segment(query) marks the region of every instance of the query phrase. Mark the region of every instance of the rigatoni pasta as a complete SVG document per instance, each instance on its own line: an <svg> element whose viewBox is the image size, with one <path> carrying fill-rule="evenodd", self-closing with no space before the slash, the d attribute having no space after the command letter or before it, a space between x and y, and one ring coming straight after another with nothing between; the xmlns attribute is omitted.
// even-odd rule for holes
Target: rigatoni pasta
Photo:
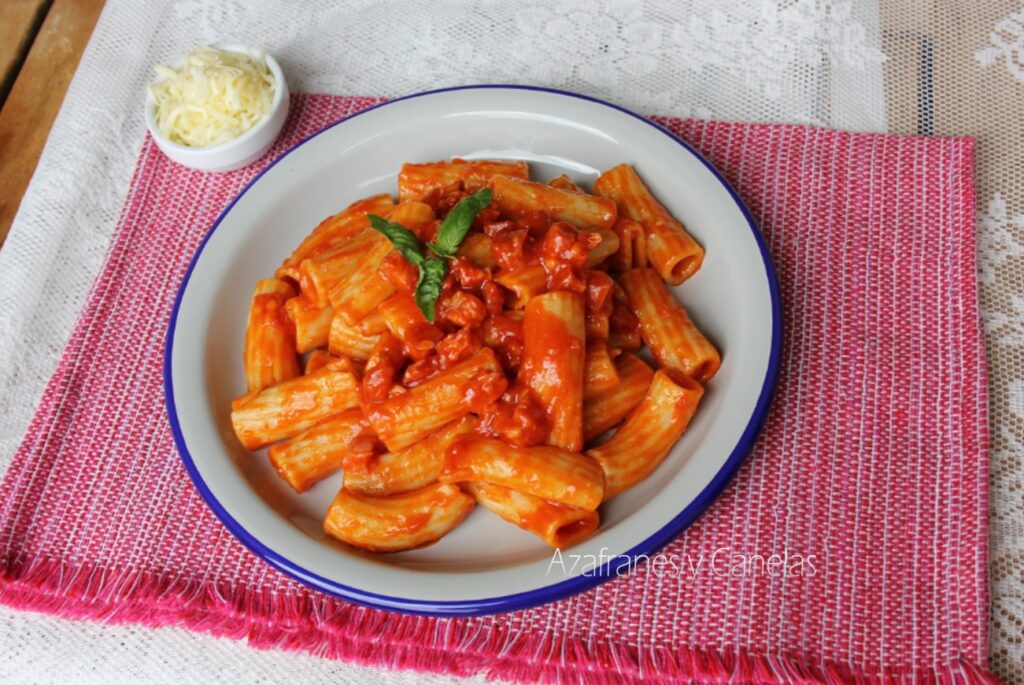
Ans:
<svg viewBox="0 0 1024 685"><path fill-rule="evenodd" d="M294 346L298 353L306 353L327 346L331 324L334 317L333 309L328 305L322 307L318 305L309 297L304 295L293 296L285 302L287 314L294 326Z"/></svg>
<svg viewBox="0 0 1024 685"><path fill-rule="evenodd" d="M630 307L636 313L641 325L641 335L650 348L656 361L661 365L692 377L703 383L711 379L718 371L721 361L718 351L695 326L681 305L674 299L662 280L652 268L630 270L621 276L620 281L626 293Z"/></svg>
<svg viewBox="0 0 1024 685"><path fill-rule="evenodd" d="M398 179L398 200L381 194L357 201L315 227L270 278L257 283L247 327L244 360L248 388L232 403L231 422L240 443L250 451L269 446L266 458L294 491L341 486L322 522L326 534L344 543L375 552L394 552L433 543L459 524L476 504L557 548L576 544L600 528L599 505L652 474L685 430L722 358L715 347L700 333L664 284L682 282L701 266L704 250L652 195L631 167L623 164L601 175L591 194L566 175L545 182L533 181L523 161L458 160L404 164ZM646 342L660 368L655 370L634 353Z"/></svg>
<svg viewBox="0 0 1024 685"><path fill-rule="evenodd" d="M661 369L656 372L644 398L620 429L606 442L587 452L600 464L605 476L605 498L609 499L643 480L654 470L685 431L697 407L704 388L695 381L685 376L672 377L668 371Z"/></svg>
<svg viewBox="0 0 1024 685"><path fill-rule="evenodd" d="M373 349L379 340L381 334L366 335L356 326L349 325L340 315L336 314L332 318L328 334L328 348L331 354L340 355L346 355L354 359L363 360L368 360Z"/></svg>
<svg viewBox="0 0 1024 685"><path fill-rule="evenodd" d="M567 222L581 228L602 229L610 229L614 224L617 214L615 203L607 199L508 176L499 175L490 180L491 186L494 190L494 201L498 208L505 213L516 216L538 209L545 212L554 220Z"/></svg>
<svg viewBox="0 0 1024 685"><path fill-rule="evenodd" d="M342 488L330 506L324 521L324 530L330 535L353 546L376 552L384 552L414 549L435 542L459 524L475 506L475 500L456 486L445 484L436 484L411 492L383 497L369 497Z"/></svg>
<svg viewBox="0 0 1024 685"><path fill-rule="evenodd" d="M444 161L421 164L405 163L400 172L398 182L398 193L401 201L430 199L432 195L439 198L443 194L463 191L471 193L483 188L495 175L501 175L526 179L529 173L528 164L523 161L499 161L483 160L469 161L455 158L451 161Z"/></svg>
<svg viewBox="0 0 1024 685"><path fill-rule="evenodd" d="M598 512L557 503L503 486L485 482L468 482L460 485L465 491L474 497L478 504L495 513L505 520L538 536L551 547L558 548L568 547L591 536L601 523Z"/></svg>
<svg viewBox="0 0 1024 685"><path fill-rule="evenodd" d="M297 295L293 287L286 282L278 279L265 279L258 282L250 305L245 341L244 362L248 384L248 390L252 392L298 376L299 368L296 346L295 327L286 314L287 303Z"/></svg>
<svg viewBox="0 0 1024 685"><path fill-rule="evenodd" d="M335 369L331 364L310 374L294 378L236 399L232 406L231 419L235 433L246 449L257 449L297 435L329 415L359 406L359 394L355 376L351 371Z"/></svg>
<svg viewBox="0 0 1024 685"><path fill-rule="evenodd" d="M379 236L361 253L355 266L343 276L334 281L328 290L327 299L337 315L341 317L349 326L354 326L371 311L395 292L394 286L379 274L384 258L392 251L391 243Z"/></svg>
<svg viewBox="0 0 1024 685"><path fill-rule="evenodd" d="M343 243L334 246L300 262L297 269L297 279L303 294L313 301L317 306L324 307L330 304L329 296L339 282L346 278L363 260L364 254L374 246L387 247L387 241L382 239L379 235L367 228L352 237Z"/></svg>
<svg viewBox="0 0 1024 685"><path fill-rule="evenodd" d="M468 415L445 426L421 440L402 450L377 455L368 462L367 468L345 473L344 488L367 495L379 496L405 492L436 483L445 465L446 453L455 439L474 430L478 419Z"/></svg>
<svg viewBox="0 0 1024 685"><path fill-rule="evenodd" d="M583 380L583 396L584 400L610 388L617 386L621 381L606 339L588 337L587 341Z"/></svg>
<svg viewBox="0 0 1024 685"><path fill-rule="evenodd" d="M395 293L377 307L383 322L387 329L402 342L408 355L416 360L426 356L443 336L442 331L436 326L428 322L418 307L412 295L405 291Z"/></svg>
<svg viewBox="0 0 1024 685"><path fill-rule="evenodd" d="M381 268L385 259L392 250L392 244L377 232L369 231L375 237L369 246L362 250L357 264L347 274L333 282L328 292L328 300L338 314L350 325L355 325L395 292L395 285L385 277ZM413 231L423 231L434 219L434 212L429 205L416 201L405 201L395 206L387 215L388 220L399 223Z"/></svg>
<svg viewBox="0 0 1024 685"><path fill-rule="evenodd" d="M645 362L631 353L623 353L617 362L618 383L610 387L593 391L585 395L583 407L583 422L584 438L587 443L620 423L639 403L645 394L653 378L653 372Z"/></svg>
<svg viewBox="0 0 1024 685"><path fill-rule="evenodd" d="M287 278L297 283L299 279L299 266L304 260L313 258L345 243L370 226L366 217L368 213L381 214L386 213L394 204L390 195L380 194L357 201L339 213L327 218L312 231L283 263L275 275L279 278Z"/></svg>
<svg viewBox="0 0 1024 685"><path fill-rule="evenodd" d="M342 355L338 356L332 354L324 348L317 348L310 353L307 357L303 373L310 374L328 365L333 364L338 368L344 370L354 370L354 364L351 359Z"/></svg>
<svg viewBox="0 0 1024 685"><path fill-rule="evenodd" d="M316 482L340 469L344 469L348 472L365 470L378 442L362 412L358 407L328 417L291 439L271 446L268 452L269 459L280 476L298 492L303 492Z"/></svg>
<svg viewBox="0 0 1024 685"><path fill-rule="evenodd" d="M593 268L603 264L612 257L619 251L620 243L620 239L618 235L614 230L606 229L595 231L595 233L600 239L595 246L590 249L588 253L585 265L589 268Z"/></svg>
<svg viewBox="0 0 1024 685"><path fill-rule="evenodd" d="M494 352L488 348L483 348L468 359L399 394L395 394L380 403L364 407L373 428L384 444L391 450L401 450L428 436L446 424L467 414L473 409L473 399L485 405L501 396L507 383Z"/></svg>
<svg viewBox="0 0 1024 685"><path fill-rule="evenodd" d="M610 267L617 272L624 272L634 268L642 268L648 266L647 253L647 241L642 225L630 219L620 218L616 223L613 230L618 239L618 248L609 260Z"/></svg>
<svg viewBox="0 0 1024 685"><path fill-rule="evenodd" d="M585 364L585 302L579 294L562 291L554 291L535 297L528 303L522 323L523 350L518 380L533 391L545 409L549 424L549 431L545 443L578 452L583 447L582 416L583 388Z"/></svg>
<svg viewBox="0 0 1024 685"><path fill-rule="evenodd" d="M509 291L513 296L507 300L512 309L525 309L528 303L535 297L548 291L548 274L546 269L539 264L518 269L505 271L495 278L495 282Z"/></svg>
<svg viewBox="0 0 1024 685"><path fill-rule="evenodd" d="M509 445L498 439L479 436L464 436L455 441L448 449L446 465L440 476L440 482L455 483L481 481L504 486L554 502L589 510L595 510L602 500L604 492L604 480L600 466L592 459L582 454L550 446L520 447Z"/></svg>
<svg viewBox="0 0 1024 685"><path fill-rule="evenodd" d="M672 216L665 207L657 201L632 167L627 164L622 164L601 175L594 185L595 193L616 203L623 217L638 222L644 230L647 259L665 281L674 285L681 283L699 270L704 258L704 250L693 238L681 223Z"/></svg>

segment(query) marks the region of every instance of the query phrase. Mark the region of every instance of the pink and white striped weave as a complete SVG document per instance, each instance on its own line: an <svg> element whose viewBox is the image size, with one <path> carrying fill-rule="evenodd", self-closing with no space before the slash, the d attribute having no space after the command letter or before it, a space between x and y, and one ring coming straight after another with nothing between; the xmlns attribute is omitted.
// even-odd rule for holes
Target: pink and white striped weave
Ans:
<svg viewBox="0 0 1024 685"><path fill-rule="evenodd" d="M412 617L366 609L313 592L266 566L233 539L206 508L176 454L164 406L161 357L171 304L191 256L219 213L258 169L213 176L176 167L146 139L110 254L16 458L0 486L0 602L64 616L160 625L173 624L248 640L257 647L307 650L326 657L465 675L483 670L504 679L595 683L666 682L684 679L739 682L917 678L950 683L986 679L986 437L985 372L976 301L972 141L864 135L785 125L754 125L658 119L708 157L737 188L766 236L781 281L786 329L782 374L774 406L754 452L718 502L664 551L680 570L643 564L632 574L561 602L517 613L465 620ZM283 139L259 166L320 127L376 102L366 99L297 94ZM786 572L758 560L784 556Z"/></svg>

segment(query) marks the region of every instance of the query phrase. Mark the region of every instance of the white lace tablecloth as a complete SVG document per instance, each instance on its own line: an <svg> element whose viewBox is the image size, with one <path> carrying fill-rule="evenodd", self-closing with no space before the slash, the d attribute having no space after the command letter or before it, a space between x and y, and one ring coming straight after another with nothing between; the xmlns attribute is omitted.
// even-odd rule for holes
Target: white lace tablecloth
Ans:
<svg viewBox="0 0 1024 685"><path fill-rule="evenodd" d="M292 89L384 97L467 83L526 83L575 90L648 113L750 121L793 122L864 131L975 135L978 139L979 264L991 386L991 668L1008 681L1024 681L1024 123L1024 9L1014 0L692 0L474 1L306 3L264 0L108 0L0 257L0 472L7 466L51 374L107 248L144 133L141 106L153 63L172 60L202 42L231 41L263 46L280 59ZM451 682L448 678L370 669L293 653L252 651L243 644L178 630L78 623L0 609L0 682L176 683L213 681L272 682L299 673L303 683Z"/></svg>

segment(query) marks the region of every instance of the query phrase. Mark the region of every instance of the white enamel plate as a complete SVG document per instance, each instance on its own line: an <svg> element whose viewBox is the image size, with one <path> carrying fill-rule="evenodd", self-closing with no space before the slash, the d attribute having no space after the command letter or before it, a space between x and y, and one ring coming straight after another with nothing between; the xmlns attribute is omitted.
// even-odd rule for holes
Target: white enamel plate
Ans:
<svg viewBox="0 0 1024 685"><path fill-rule="evenodd" d="M375 607L433 615L482 614L523 608L568 596L612 576L635 555L651 554L681 532L714 500L745 458L764 419L775 384L781 344L780 308L774 274L757 228L739 198L709 163L676 137L643 118L611 105L573 94L532 88L482 86L431 92L400 99L347 118L297 145L252 182L223 213L198 251L180 289L168 333L165 372L168 411L179 449L194 483L219 518L252 551L273 566L322 591ZM696 323L722 352L723 360L688 431L651 477L603 507L600 532L564 553L562 564L552 564L552 551L538 539L479 507L462 524L433 547L396 554L372 556L325 537L320 523L343 478L339 473L298 496L276 475L264 453L247 453L234 438L229 418L231 399L246 390L241 358L250 295L256 280L268 276L319 221L359 198L381 192L396 194L397 174L403 163L456 158L526 159L536 178L546 180L564 172L586 187L604 170L625 161L633 165L654 193L706 248L702 270L675 291Z"/></svg>

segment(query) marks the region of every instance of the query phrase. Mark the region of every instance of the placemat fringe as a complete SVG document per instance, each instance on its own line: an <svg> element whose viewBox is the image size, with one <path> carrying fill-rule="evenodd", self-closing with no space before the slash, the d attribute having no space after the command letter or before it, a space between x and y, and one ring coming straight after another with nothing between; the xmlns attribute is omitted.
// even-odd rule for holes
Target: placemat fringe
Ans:
<svg viewBox="0 0 1024 685"><path fill-rule="evenodd" d="M112 624L131 623L152 627L181 626L220 637L246 641L259 649L283 649L375 666L467 676L484 671L489 679L594 685L626 685L638 681L667 684L689 679L704 683L901 683L911 680L944 684L999 684L981 666L962 656L932 669L888 668L882 672L829 662L821 663L796 655L760 655L743 648L716 650L651 648L559 637L548 631L531 634L485 632L480 624L440 623L432 627L407 614L388 617L350 604L330 610L320 598L273 591L236 593L227 584L163 579L157 574L138 571L114 571L98 566L74 565L49 560L37 561L4 574L0 586L0 604L75 619L90 619Z"/></svg>

